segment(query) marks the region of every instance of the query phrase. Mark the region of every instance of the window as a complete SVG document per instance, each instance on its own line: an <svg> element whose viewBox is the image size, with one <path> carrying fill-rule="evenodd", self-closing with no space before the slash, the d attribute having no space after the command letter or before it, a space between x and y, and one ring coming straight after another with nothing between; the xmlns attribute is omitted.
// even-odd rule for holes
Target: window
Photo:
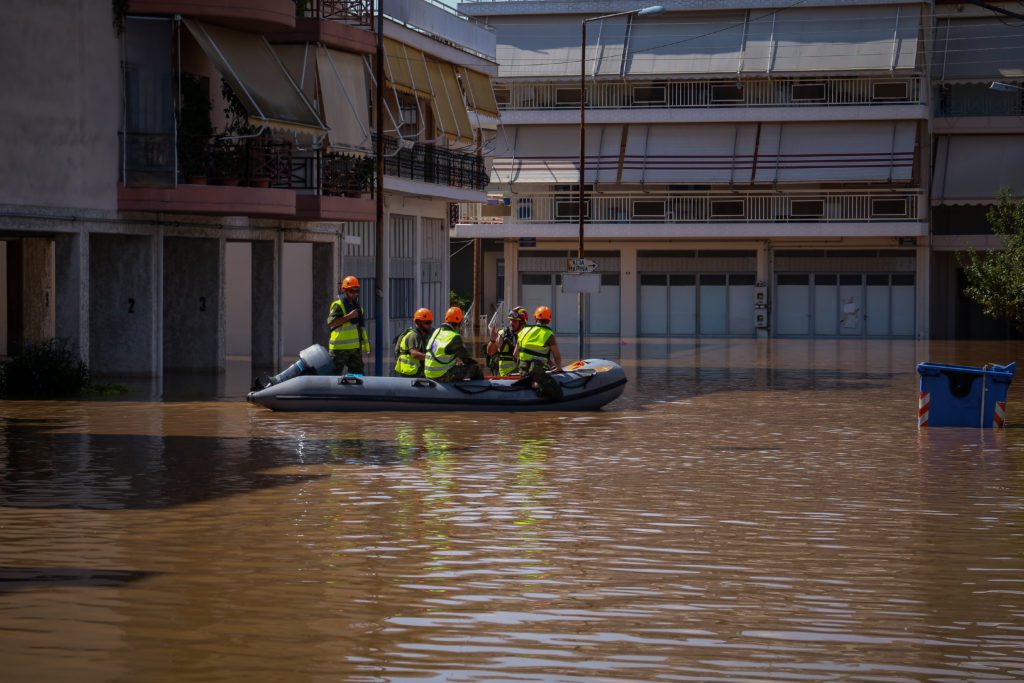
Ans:
<svg viewBox="0 0 1024 683"><path fill-rule="evenodd" d="M556 219L579 218L579 201L556 200L555 215ZM589 217L590 213L590 203L589 200L585 202L584 217Z"/></svg>
<svg viewBox="0 0 1024 683"><path fill-rule="evenodd" d="M824 200L818 199L813 200L792 200L790 215L795 218L811 218L822 217L824 214Z"/></svg>
<svg viewBox="0 0 1024 683"><path fill-rule="evenodd" d="M669 282L670 286L696 286L696 275L690 274L673 274L669 276Z"/></svg>
<svg viewBox="0 0 1024 683"><path fill-rule="evenodd" d="M702 274L700 277L700 284L703 286L725 286L727 283L727 276L723 274Z"/></svg>
<svg viewBox="0 0 1024 683"><path fill-rule="evenodd" d="M493 90L496 102L501 107L505 107L510 103L511 97L510 90L506 87L501 87L495 86Z"/></svg>
<svg viewBox="0 0 1024 683"><path fill-rule="evenodd" d="M889 286L889 276L886 274L866 274L866 284L869 286Z"/></svg>
<svg viewBox="0 0 1024 683"><path fill-rule="evenodd" d="M557 107L580 106L581 89L577 88L557 88L555 91L555 103Z"/></svg>
<svg viewBox="0 0 1024 683"><path fill-rule="evenodd" d="M839 274L839 284L847 286L857 286L862 284L862 276L859 274Z"/></svg>
<svg viewBox="0 0 1024 683"><path fill-rule="evenodd" d="M794 83L792 87L792 100L795 102L817 102L824 101L825 97L825 83Z"/></svg>
<svg viewBox="0 0 1024 683"><path fill-rule="evenodd" d="M546 273L539 274L537 273L522 273L522 285L551 285L551 276Z"/></svg>
<svg viewBox="0 0 1024 683"><path fill-rule="evenodd" d="M809 282L809 276L805 274L777 274L777 284L780 286L806 286Z"/></svg>
<svg viewBox="0 0 1024 683"><path fill-rule="evenodd" d="M744 273L742 274L733 274L729 275L729 284L732 286L751 286L755 285L756 277L754 273Z"/></svg>
<svg viewBox="0 0 1024 683"><path fill-rule="evenodd" d="M517 198L517 216L518 220L531 220L532 216L533 202L532 198Z"/></svg>
<svg viewBox="0 0 1024 683"><path fill-rule="evenodd" d="M872 83L872 100L907 100L909 97L909 82L905 81L876 81Z"/></svg>
<svg viewBox="0 0 1024 683"><path fill-rule="evenodd" d="M662 219L665 215L665 201L633 201L633 217L639 219Z"/></svg>
<svg viewBox="0 0 1024 683"><path fill-rule="evenodd" d="M712 85L711 90L711 97L712 103L736 103L743 102L745 98L743 88L738 82L734 84L724 84Z"/></svg>
<svg viewBox="0 0 1024 683"><path fill-rule="evenodd" d="M600 273L600 280L601 286L620 286L620 273Z"/></svg>
<svg viewBox="0 0 1024 683"><path fill-rule="evenodd" d="M902 274L893 274L891 277L891 284L894 286L914 286L915 282L915 275L912 273L904 273Z"/></svg>
<svg viewBox="0 0 1024 683"><path fill-rule="evenodd" d="M906 217L908 214L908 204L906 196L888 199L878 198L872 198L871 205L872 217Z"/></svg>
<svg viewBox="0 0 1024 683"><path fill-rule="evenodd" d="M640 274L640 282L641 286L665 286L666 284L667 276L663 274Z"/></svg>
<svg viewBox="0 0 1024 683"><path fill-rule="evenodd" d="M659 104L666 104L666 88L664 84L651 84L649 85L637 85L632 87L632 99L634 104L642 105Z"/></svg>
<svg viewBox="0 0 1024 683"><path fill-rule="evenodd" d="M714 218L727 217L743 217L745 212L743 200L713 200L711 203L711 215Z"/></svg>
<svg viewBox="0 0 1024 683"><path fill-rule="evenodd" d="M822 286L836 286L838 281L838 276L835 274L816 274L814 277L814 284Z"/></svg>

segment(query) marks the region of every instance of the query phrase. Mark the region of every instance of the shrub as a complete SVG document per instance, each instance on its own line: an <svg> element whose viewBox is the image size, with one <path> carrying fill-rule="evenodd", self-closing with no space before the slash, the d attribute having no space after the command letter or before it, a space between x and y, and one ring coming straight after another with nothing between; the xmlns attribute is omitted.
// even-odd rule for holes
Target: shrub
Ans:
<svg viewBox="0 0 1024 683"><path fill-rule="evenodd" d="M88 366L81 361L69 342L63 339L52 339L45 342L25 345L24 349L0 367L0 398L62 398L80 395L90 387L90 376Z"/></svg>

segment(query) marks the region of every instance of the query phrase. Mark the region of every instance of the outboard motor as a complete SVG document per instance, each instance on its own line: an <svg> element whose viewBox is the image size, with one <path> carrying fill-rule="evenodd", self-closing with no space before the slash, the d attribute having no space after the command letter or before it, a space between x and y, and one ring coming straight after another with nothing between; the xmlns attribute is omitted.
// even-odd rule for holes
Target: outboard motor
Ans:
<svg viewBox="0 0 1024 683"><path fill-rule="evenodd" d="M301 375L326 375L332 373L334 368L333 361L328 351L320 345L313 345L299 352L299 360L275 376L261 375L254 380L252 391L258 391Z"/></svg>

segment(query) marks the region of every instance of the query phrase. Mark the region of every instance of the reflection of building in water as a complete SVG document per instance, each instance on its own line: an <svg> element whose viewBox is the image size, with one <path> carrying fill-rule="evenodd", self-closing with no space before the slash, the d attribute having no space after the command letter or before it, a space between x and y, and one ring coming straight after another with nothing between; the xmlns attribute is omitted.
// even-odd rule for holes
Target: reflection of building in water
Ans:
<svg viewBox="0 0 1024 683"><path fill-rule="evenodd" d="M618 16L589 24L587 49L581 54L581 19L630 6L579 3L462 2L459 10L484 19L497 31L498 76L494 84L506 134L497 138L489 188L497 207L463 207L454 236L483 239L484 308L500 300L526 306L551 305L556 333L574 334L579 324L575 294L561 291L566 257L575 256L579 218L586 220L587 257L597 263L601 292L588 295L584 325L595 336L916 338L970 336L975 308L963 299L953 252L969 240L982 249L995 246L983 215L1004 183L1024 192L1024 132L1021 92L990 92L990 80L1024 81L1024 46L1018 27L989 10L959 2L909 3L865 0L789 5L752 0L726 3L672 3L658 16ZM587 197L579 207L580 61L586 71L586 159L582 180Z"/></svg>

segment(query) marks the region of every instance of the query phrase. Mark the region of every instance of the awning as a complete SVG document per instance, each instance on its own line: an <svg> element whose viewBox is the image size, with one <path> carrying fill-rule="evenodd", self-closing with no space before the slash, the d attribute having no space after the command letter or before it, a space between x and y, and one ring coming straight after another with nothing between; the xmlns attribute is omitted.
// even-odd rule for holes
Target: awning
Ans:
<svg viewBox="0 0 1024 683"><path fill-rule="evenodd" d="M491 159L491 181L498 184L527 183L577 184L579 180L579 126L509 126L497 139L497 147ZM587 127L585 183L614 183L618 177L623 125L595 125Z"/></svg>
<svg viewBox="0 0 1024 683"><path fill-rule="evenodd" d="M756 124L658 124L648 126L636 125L630 126L622 168L622 183L719 184L748 183L750 178L756 128Z"/></svg>
<svg viewBox="0 0 1024 683"><path fill-rule="evenodd" d="M437 123L450 142L461 145L474 145L474 135L463 96L458 84L454 68L451 64L427 58L427 70L433 95L432 103Z"/></svg>
<svg viewBox="0 0 1024 683"><path fill-rule="evenodd" d="M385 64L385 79L390 86L403 91L427 97L431 96L431 85L424 52L389 38L385 37L384 42Z"/></svg>
<svg viewBox="0 0 1024 683"><path fill-rule="evenodd" d="M746 31L743 13L720 14L713 15L693 15L687 14L656 18L639 18L634 22L629 38L625 69L626 75L670 74L711 74L724 73L735 74L741 71L741 59Z"/></svg>
<svg viewBox="0 0 1024 683"><path fill-rule="evenodd" d="M201 47L245 106L253 124L315 135L323 135L326 129L313 107L296 85L274 51L264 37L185 18L184 22Z"/></svg>
<svg viewBox="0 0 1024 683"><path fill-rule="evenodd" d="M760 134L754 183L843 181L873 182L908 181L912 179L916 125L914 121L820 123L814 122L764 123Z"/></svg>
<svg viewBox="0 0 1024 683"><path fill-rule="evenodd" d="M976 19L940 20L936 28L932 62L933 68L933 77L937 80L985 81L1024 78L1024 24L992 18Z"/></svg>
<svg viewBox="0 0 1024 683"><path fill-rule="evenodd" d="M372 140L367 102L367 75L362 57L356 54L320 47L316 55L324 114L329 127L328 140L332 147L364 151L369 150Z"/></svg>
<svg viewBox="0 0 1024 683"><path fill-rule="evenodd" d="M459 72L464 90L466 91L469 109L488 116L496 118L500 117L498 108L489 76L463 67L459 67Z"/></svg>
<svg viewBox="0 0 1024 683"><path fill-rule="evenodd" d="M494 17L490 20L497 33L497 59L500 77L529 76L579 76L581 53L581 16L577 15L545 16L543 23L527 20L526 16ZM620 75L627 22L626 16L588 23L587 58L587 74L592 75Z"/></svg>
<svg viewBox="0 0 1024 683"><path fill-rule="evenodd" d="M918 38L921 28L920 9L918 5L858 6L849 7L808 8L798 7L767 13L751 12L740 71L757 73L806 72L913 69L916 65Z"/></svg>
<svg viewBox="0 0 1024 683"><path fill-rule="evenodd" d="M932 198L950 204L977 204L994 203L998 190L1008 185L1014 194L1019 196L1024 189L1024 135L954 135L956 136L938 136L932 187Z"/></svg>

